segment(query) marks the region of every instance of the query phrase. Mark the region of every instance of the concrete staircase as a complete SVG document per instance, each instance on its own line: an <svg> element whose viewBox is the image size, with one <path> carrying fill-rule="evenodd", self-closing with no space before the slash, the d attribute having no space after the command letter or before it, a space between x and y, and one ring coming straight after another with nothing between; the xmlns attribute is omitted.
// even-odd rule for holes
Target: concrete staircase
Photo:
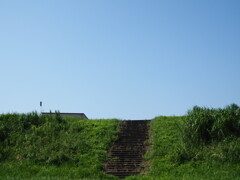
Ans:
<svg viewBox="0 0 240 180"><path fill-rule="evenodd" d="M146 146L144 143L148 138L148 133L149 125L150 121L146 120L134 120L130 121L121 121L121 126L119 134L118 133L119 138L113 145L108 154L108 159L109 159L106 163L104 169L105 173L114 175L119 177L120 178L124 178L127 176L139 174L143 168L143 155L145 154L146 150Z"/></svg>

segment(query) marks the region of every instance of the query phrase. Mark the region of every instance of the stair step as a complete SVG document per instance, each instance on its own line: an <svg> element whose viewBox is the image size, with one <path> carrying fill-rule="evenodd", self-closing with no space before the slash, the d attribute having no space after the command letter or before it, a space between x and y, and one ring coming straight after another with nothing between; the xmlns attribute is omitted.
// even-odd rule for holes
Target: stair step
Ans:
<svg viewBox="0 0 240 180"><path fill-rule="evenodd" d="M120 125L120 133L119 131L118 136L119 138L113 144L113 146L108 153L109 156L104 169L105 173L114 175L120 177L118 178L123 178L127 176L139 174L141 170L143 167L142 163L143 159L143 155L145 154L146 148L146 144L144 143L148 138L148 134L149 122L151 121L143 120L137 120L135 121L122 121Z"/></svg>
<svg viewBox="0 0 240 180"><path fill-rule="evenodd" d="M114 152L116 153L109 153L109 155L110 155L108 159L110 160L111 159L116 159L120 157L127 156L128 158L128 156L142 159L142 158L144 154L140 153L136 153L138 152L130 154L128 153L118 152L120 153Z"/></svg>

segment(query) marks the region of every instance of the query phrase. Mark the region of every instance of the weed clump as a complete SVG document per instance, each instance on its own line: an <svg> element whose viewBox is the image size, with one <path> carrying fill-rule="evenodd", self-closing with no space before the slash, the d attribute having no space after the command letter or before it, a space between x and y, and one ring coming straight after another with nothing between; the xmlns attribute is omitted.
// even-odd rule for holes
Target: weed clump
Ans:
<svg viewBox="0 0 240 180"><path fill-rule="evenodd" d="M218 109L203 108L196 106L191 110L189 110L187 115L185 119L180 126L179 130L180 130L181 143L178 149L178 161L181 162L192 159L201 159L208 158L217 160L221 160L240 161L240 148L239 144L240 140L240 107L235 104L232 104L223 109L220 108Z"/></svg>

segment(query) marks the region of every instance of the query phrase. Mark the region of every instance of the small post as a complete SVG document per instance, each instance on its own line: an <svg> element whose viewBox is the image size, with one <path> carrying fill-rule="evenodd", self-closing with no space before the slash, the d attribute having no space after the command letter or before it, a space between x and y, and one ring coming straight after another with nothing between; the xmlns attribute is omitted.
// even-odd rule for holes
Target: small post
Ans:
<svg viewBox="0 0 240 180"><path fill-rule="evenodd" d="M40 101L41 112L42 114L42 101Z"/></svg>

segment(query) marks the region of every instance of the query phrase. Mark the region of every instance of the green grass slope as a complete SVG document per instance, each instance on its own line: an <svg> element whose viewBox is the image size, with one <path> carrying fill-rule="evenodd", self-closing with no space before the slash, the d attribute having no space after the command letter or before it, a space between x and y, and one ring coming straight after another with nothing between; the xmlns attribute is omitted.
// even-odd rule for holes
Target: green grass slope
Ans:
<svg viewBox="0 0 240 180"><path fill-rule="evenodd" d="M151 137L150 141L151 147L146 155L146 159L151 163L147 175L141 175L129 177L126 179L190 179L240 179L240 108L236 105L233 104L223 109L212 109L195 107L188 112L187 116L181 117L156 117L151 123L151 128L150 133Z"/></svg>
<svg viewBox="0 0 240 180"><path fill-rule="evenodd" d="M81 120L77 118L62 118L58 115L54 117L46 116L40 116L34 112L29 114L8 114L0 116L0 179L113 179L113 177L106 175L102 172L103 164L106 158L107 150L116 137L118 121L116 119L106 120Z"/></svg>
<svg viewBox="0 0 240 180"><path fill-rule="evenodd" d="M54 117L46 116L40 116L35 113L25 115L9 114L0 116L0 179L119 179L116 177L106 175L102 172L103 164L106 159L107 150L116 137L118 129L118 122L116 119L108 120L82 120L74 118L67 118L63 119L58 115ZM134 179L138 180L180 179L240 179L240 107L234 104L222 109L214 109L195 107L188 112L186 116L178 117L157 117L151 121L149 147L148 151L144 158L147 160L145 173L141 175L127 177L128 180Z"/></svg>

